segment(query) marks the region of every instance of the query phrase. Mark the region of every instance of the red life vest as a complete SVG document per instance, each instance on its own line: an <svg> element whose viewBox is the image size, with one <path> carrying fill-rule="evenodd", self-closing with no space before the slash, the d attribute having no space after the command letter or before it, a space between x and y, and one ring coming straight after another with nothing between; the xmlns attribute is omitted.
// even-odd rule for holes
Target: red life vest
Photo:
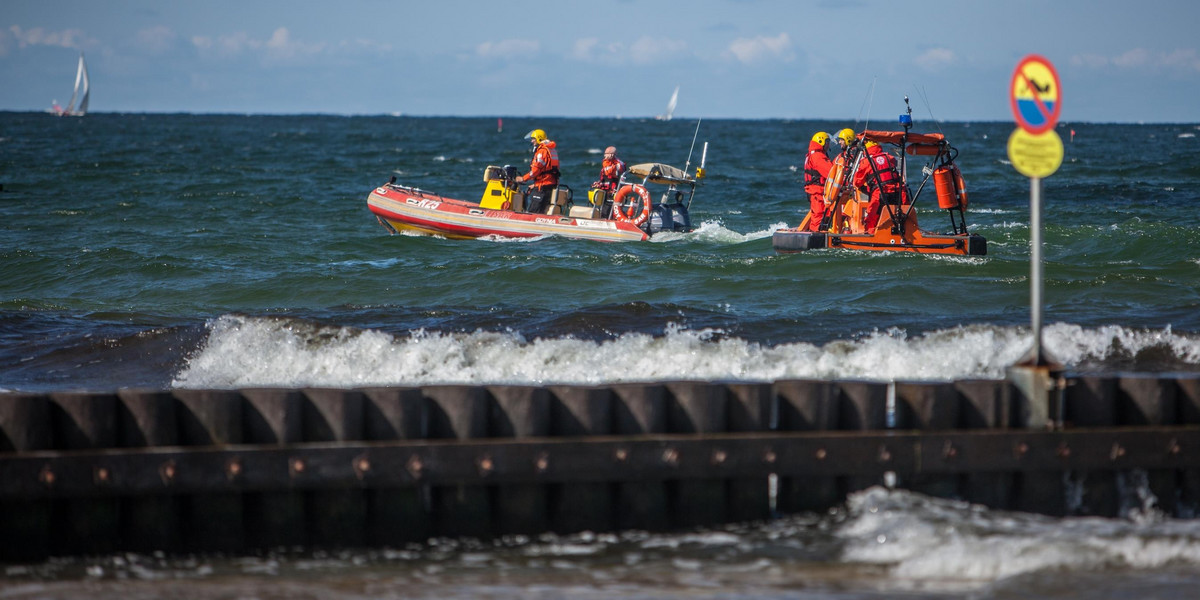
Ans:
<svg viewBox="0 0 1200 600"><path fill-rule="evenodd" d="M616 189L621 176L627 169L626 163L620 159L614 157L611 161L607 159L603 160L599 181L599 189L614 190Z"/></svg>
<svg viewBox="0 0 1200 600"><path fill-rule="evenodd" d="M897 161L890 153L880 151L867 156L872 163L866 168L874 170L867 178L867 184L872 193L878 188L890 193L899 191L901 179L897 169Z"/></svg>
<svg viewBox="0 0 1200 600"><path fill-rule="evenodd" d="M824 187L826 178L819 171L812 167L811 163L813 154L817 152L823 152L823 150L810 150L806 157L803 170L805 186L814 185Z"/></svg>

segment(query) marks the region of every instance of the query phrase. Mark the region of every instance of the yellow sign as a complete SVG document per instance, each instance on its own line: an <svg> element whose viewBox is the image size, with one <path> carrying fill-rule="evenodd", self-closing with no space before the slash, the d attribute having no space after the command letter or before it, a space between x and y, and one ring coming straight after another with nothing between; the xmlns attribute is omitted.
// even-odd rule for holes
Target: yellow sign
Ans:
<svg viewBox="0 0 1200 600"><path fill-rule="evenodd" d="M1032 134L1021 128L1017 128L1010 136L1007 146L1009 158L1014 168L1023 175L1030 177L1044 178L1054 173L1061 165L1064 154L1064 148L1060 137L1053 129L1039 134Z"/></svg>

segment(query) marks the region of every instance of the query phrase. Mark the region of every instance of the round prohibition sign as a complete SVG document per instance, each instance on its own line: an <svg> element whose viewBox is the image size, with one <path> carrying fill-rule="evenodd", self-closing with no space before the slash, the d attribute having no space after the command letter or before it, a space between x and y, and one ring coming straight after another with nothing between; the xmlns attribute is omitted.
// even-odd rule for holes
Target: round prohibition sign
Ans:
<svg viewBox="0 0 1200 600"><path fill-rule="evenodd" d="M1060 79L1052 63L1040 55L1029 55L1020 61L1014 71L1010 87L1010 96L1012 111L1019 127L1032 134L1036 135L1054 129L1061 111Z"/></svg>

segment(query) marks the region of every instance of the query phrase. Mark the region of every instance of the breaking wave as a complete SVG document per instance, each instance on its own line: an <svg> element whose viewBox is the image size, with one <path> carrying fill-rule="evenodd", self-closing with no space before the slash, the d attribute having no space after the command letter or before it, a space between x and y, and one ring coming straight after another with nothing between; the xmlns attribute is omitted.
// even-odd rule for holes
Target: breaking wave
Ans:
<svg viewBox="0 0 1200 600"><path fill-rule="evenodd" d="M519 331L478 331L463 333L416 330L407 335L348 327L323 325L292 318L225 315L207 323L208 335L175 376L172 386L190 388L231 388L251 386L315 386L338 387L450 384L590 384L678 380L766 381L813 378L830 379L946 381L971 378L998 379L1031 348L1031 336L1025 328L984 325L959 326L911 337L902 329L875 331L821 345L803 342L766 345L731 336L716 328L688 329L671 324L662 336L628 332L607 340L588 340L565 337L526 339ZM1132 329L1114 325L1095 328L1059 323L1044 329L1044 348L1070 370L1140 368L1139 361L1191 371L1200 370L1200 338L1170 331Z"/></svg>

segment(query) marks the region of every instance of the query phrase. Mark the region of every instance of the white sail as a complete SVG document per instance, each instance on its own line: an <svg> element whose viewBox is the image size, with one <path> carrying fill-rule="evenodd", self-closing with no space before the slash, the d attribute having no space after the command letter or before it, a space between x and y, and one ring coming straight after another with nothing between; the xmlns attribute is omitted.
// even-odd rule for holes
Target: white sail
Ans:
<svg viewBox="0 0 1200 600"><path fill-rule="evenodd" d="M79 104L76 111L77 115L82 116L87 112L89 102L90 86L89 79L83 55L81 52L78 69L76 87L79 91L81 95ZM82 87L79 86L81 81Z"/></svg>
<svg viewBox="0 0 1200 600"><path fill-rule="evenodd" d="M82 116L86 113L89 102L90 83L83 54L81 53L78 65L74 89L70 100L66 107L61 114L71 116ZM76 101L80 101L76 109Z"/></svg>
<svg viewBox="0 0 1200 600"><path fill-rule="evenodd" d="M666 113L656 117L657 120L671 120L677 103L679 90L679 86L677 85L674 90L668 103Z"/></svg>

